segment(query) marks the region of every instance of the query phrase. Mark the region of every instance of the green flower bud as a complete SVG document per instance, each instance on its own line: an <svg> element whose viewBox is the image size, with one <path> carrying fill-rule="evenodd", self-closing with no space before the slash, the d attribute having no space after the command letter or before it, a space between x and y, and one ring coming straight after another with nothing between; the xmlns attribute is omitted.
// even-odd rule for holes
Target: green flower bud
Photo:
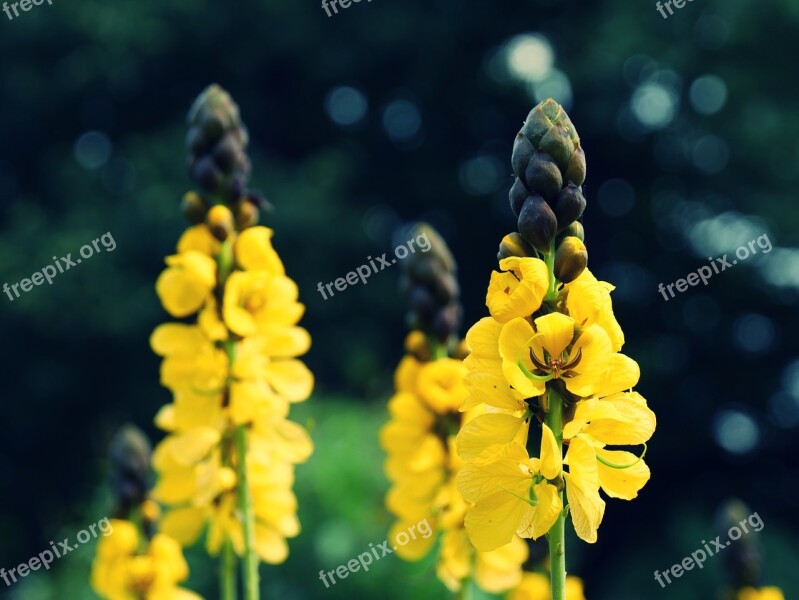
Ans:
<svg viewBox="0 0 799 600"><path fill-rule="evenodd" d="M517 232L513 232L503 237L502 241L500 242L498 255L497 256L498 260L513 256L522 257L528 257L535 256L535 249Z"/></svg>
<svg viewBox="0 0 799 600"><path fill-rule="evenodd" d="M565 172L569 164L571 157L575 150L575 145L565 127L561 125L554 125L543 137L539 145L539 149L543 150L549 154L554 159L561 171Z"/></svg>
<svg viewBox="0 0 799 600"><path fill-rule="evenodd" d="M509 199L511 208L514 214L517 218L526 199L530 193L520 178L517 177L509 192Z"/></svg>
<svg viewBox="0 0 799 600"><path fill-rule="evenodd" d="M562 175L556 163L550 155L542 151L536 151L532 156L525 171L525 183L527 188L532 192L539 194L549 201L554 201L563 183Z"/></svg>
<svg viewBox="0 0 799 600"><path fill-rule="evenodd" d="M554 264L554 273L556 278L563 283L569 283L573 281L583 272L587 265L588 255L585 246L581 240L575 237L570 236L563 239L556 252Z"/></svg>
<svg viewBox="0 0 799 600"><path fill-rule="evenodd" d="M540 195L531 195L526 200L523 206L518 219L518 229L522 236L533 246L541 252L549 252L551 243L554 239L557 232L557 220L551 208Z"/></svg>
<svg viewBox="0 0 799 600"><path fill-rule="evenodd" d="M560 192L557 197L554 210L557 219L559 232L565 229L582 215L586 205L586 201L578 187L569 182Z"/></svg>
<svg viewBox="0 0 799 600"><path fill-rule="evenodd" d="M189 222L195 225L204 222L207 214L208 208L200 195L195 192L191 191L184 194L181 203L181 210Z"/></svg>
<svg viewBox="0 0 799 600"><path fill-rule="evenodd" d="M570 236L575 237L579 239L584 242L585 241L585 237L583 225L578 221L574 221L565 229L558 234L558 238L556 242L558 244L566 237Z"/></svg>
<svg viewBox="0 0 799 600"><path fill-rule="evenodd" d="M575 184L578 187L584 183L586 176L586 164L585 155L583 149L578 146L572 155L565 173L565 180Z"/></svg>

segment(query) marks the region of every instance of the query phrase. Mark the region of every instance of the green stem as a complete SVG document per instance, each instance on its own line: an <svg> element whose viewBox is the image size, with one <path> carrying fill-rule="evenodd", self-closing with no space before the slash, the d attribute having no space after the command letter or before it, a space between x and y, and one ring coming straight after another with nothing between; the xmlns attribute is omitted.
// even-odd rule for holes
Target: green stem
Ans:
<svg viewBox="0 0 799 600"><path fill-rule="evenodd" d="M561 510L556 522L548 534L551 580L552 600L565 600L565 583L566 575L565 552L565 510ZM562 453L563 407L563 400L551 386L548 390L548 411L546 417L546 423L555 435ZM561 499L564 500L564 495L561 490Z"/></svg>
<svg viewBox="0 0 799 600"><path fill-rule="evenodd" d="M244 586L244 600L259 600L259 584L258 557L255 551L255 520L252 499L247 477L246 461L247 451L247 425L240 425L235 432L235 438L237 457L237 479L239 507L243 523L244 537L244 554L242 562L242 571Z"/></svg>
<svg viewBox="0 0 799 600"><path fill-rule="evenodd" d="M544 260L547 267L549 278L548 290L544 300L553 300L557 297L556 290L557 281L554 272L555 250L555 240L553 239L550 244L549 252L544 254Z"/></svg>
<svg viewBox="0 0 799 600"><path fill-rule="evenodd" d="M220 593L222 600L236 600L235 556L230 539L226 539L223 548L222 555L222 559L220 563Z"/></svg>

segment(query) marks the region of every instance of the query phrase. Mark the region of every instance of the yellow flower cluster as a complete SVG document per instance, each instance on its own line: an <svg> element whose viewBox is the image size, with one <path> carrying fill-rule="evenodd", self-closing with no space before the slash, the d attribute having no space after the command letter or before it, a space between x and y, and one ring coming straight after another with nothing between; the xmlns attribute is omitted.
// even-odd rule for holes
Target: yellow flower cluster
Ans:
<svg viewBox="0 0 799 600"><path fill-rule="evenodd" d="M655 431L655 416L642 396L630 390L639 379L639 365L619 351L625 339L612 311L609 283L597 281L587 268L573 281L556 290L550 289L550 273L545 261L531 257L509 257L500 261L501 272L493 272L486 300L491 316L478 321L466 335L471 355L465 359L467 397L461 410L469 411L482 404L488 407L485 414L468 421L457 437L457 451L468 463L458 475L458 487L466 501L475 504L467 513L465 527L475 548L486 552L505 545L517 535L536 539L548 532L564 510L561 491L565 487L571 518L577 535L588 543L595 542L606 504L598 492L601 488L609 497L631 500L649 479L649 469L641 459L626 451L610 449L606 446L644 444ZM528 434L535 417L542 422L540 444L530 444L539 450L537 457L528 455ZM555 431L543 422L551 410L557 410L560 427ZM562 444L569 446L564 458Z"/></svg>
<svg viewBox="0 0 799 600"><path fill-rule="evenodd" d="M475 552L464 529L464 519L468 506L455 487L455 478L464 463L455 449L455 437L462 424L482 412L481 407L462 415L459 410L468 393L462 382L465 371L462 361L448 357L424 362L409 354L402 359L395 373L395 394L389 402L390 420L380 432L381 445L388 454L385 469L392 485L386 500L388 509L399 518L390 531L390 539L395 540L397 535L426 519L431 529L442 534L437 569L438 578L452 591L459 591L467 579L473 578L483 590L493 593L506 591L521 582L521 565L528 557L526 543L516 537L490 552ZM438 537L431 535L426 538L418 537L405 545L398 545L396 552L405 560L418 560L427 554ZM410 334L406 347L416 346L425 336L417 331Z"/></svg>
<svg viewBox="0 0 799 600"><path fill-rule="evenodd" d="M160 410L155 423L169 434L153 452L153 464L159 478L152 497L169 507L159 527L184 545L194 544L208 524L207 550L215 555L228 539L237 553L242 554L244 542L238 484L245 473L255 521L254 548L262 561L280 564L288 555L286 538L298 535L300 526L296 516L297 501L292 491L295 464L305 461L312 452L312 442L303 428L287 419L290 404L308 399L313 387L313 375L296 357L306 352L311 344L308 333L296 325L304 312L295 283L285 275L283 264L271 244L272 231L264 227L251 227L220 244L204 223L189 228L180 239L176 255L166 258L167 267L155 285L164 308L176 318L199 313L194 324L168 323L155 328L150 340L153 351L163 357L160 382L174 394L174 401ZM235 431L246 430L246 453L237 445Z"/></svg>
<svg viewBox="0 0 799 600"><path fill-rule="evenodd" d="M771 586L758 589L750 587L746 587L739 590L736 600L785 600L782 591L776 587Z"/></svg>
<svg viewBox="0 0 799 600"><path fill-rule="evenodd" d="M100 539L92 569L91 586L98 595L109 600L201 600L199 596L177 585L188 577L189 572L179 544L175 540L164 534L156 534L142 550L138 530L134 524L125 520L112 520L112 533Z"/></svg>

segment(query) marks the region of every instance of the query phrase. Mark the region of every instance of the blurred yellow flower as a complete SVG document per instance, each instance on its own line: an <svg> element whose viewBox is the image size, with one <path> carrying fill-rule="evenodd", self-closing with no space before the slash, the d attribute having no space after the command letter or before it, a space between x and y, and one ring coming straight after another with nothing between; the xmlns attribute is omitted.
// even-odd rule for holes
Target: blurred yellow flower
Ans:
<svg viewBox="0 0 799 600"><path fill-rule="evenodd" d="M200 596L176 585L188 578L189 572L179 544L175 540L164 534L156 534L149 542L140 539L139 532L131 522L122 520L112 520L112 533L99 539L96 558L92 564L91 582L92 588L100 597L113 600L201 600ZM142 543L146 549L140 551Z"/></svg>
<svg viewBox="0 0 799 600"><path fill-rule="evenodd" d="M539 308L547 292L549 284L549 278L546 265L542 260L535 258L509 257L501 260L499 264L501 272L492 272L486 298L486 304L492 316L500 323L504 323L516 317L525 317L531 314Z"/></svg>
<svg viewBox="0 0 799 600"><path fill-rule="evenodd" d="M551 589L549 577L542 573L538 573L524 572L521 583L513 590L508 594L506 600L551 600ZM585 600L582 581L578 577L568 576L566 579L566 596L565 600Z"/></svg>
<svg viewBox="0 0 799 600"><path fill-rule="evenodd" d="M783 593L779 588L770 586L758 589L750 587L742 588L738 593L736 600L785 600Z"/></svg>
<svg viewBox="0 0 799 600"><path fill-rule="evenodd" d="M202 308L216 283L216 262L206 254L193 250L170 256L165 259L168 268L163 271L156 282L156 291L165 309L174 317L183 317L193 314Z"/></svg>

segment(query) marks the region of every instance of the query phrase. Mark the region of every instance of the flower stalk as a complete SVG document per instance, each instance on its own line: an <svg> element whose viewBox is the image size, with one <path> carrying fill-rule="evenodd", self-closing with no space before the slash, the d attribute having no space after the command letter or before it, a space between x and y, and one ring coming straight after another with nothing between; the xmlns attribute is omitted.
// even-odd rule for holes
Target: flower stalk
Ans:
<svg viewBox="0 0 799 600"><path fill-rule="evenodd" d="M552 600L565 600L566 570L565 531L565 508L559 514L552 528L547 535L548 539L550 562L550 576L552 595ZM563 416L563 400L553 387L549 387L547 396L548 400L548 411L546 417L546 423L552 431L558 444L558 449L562 448ZM563 491L560 491L561 503L563 503ZM562 450L561 457L556 457L562 461Z"/></svg>

